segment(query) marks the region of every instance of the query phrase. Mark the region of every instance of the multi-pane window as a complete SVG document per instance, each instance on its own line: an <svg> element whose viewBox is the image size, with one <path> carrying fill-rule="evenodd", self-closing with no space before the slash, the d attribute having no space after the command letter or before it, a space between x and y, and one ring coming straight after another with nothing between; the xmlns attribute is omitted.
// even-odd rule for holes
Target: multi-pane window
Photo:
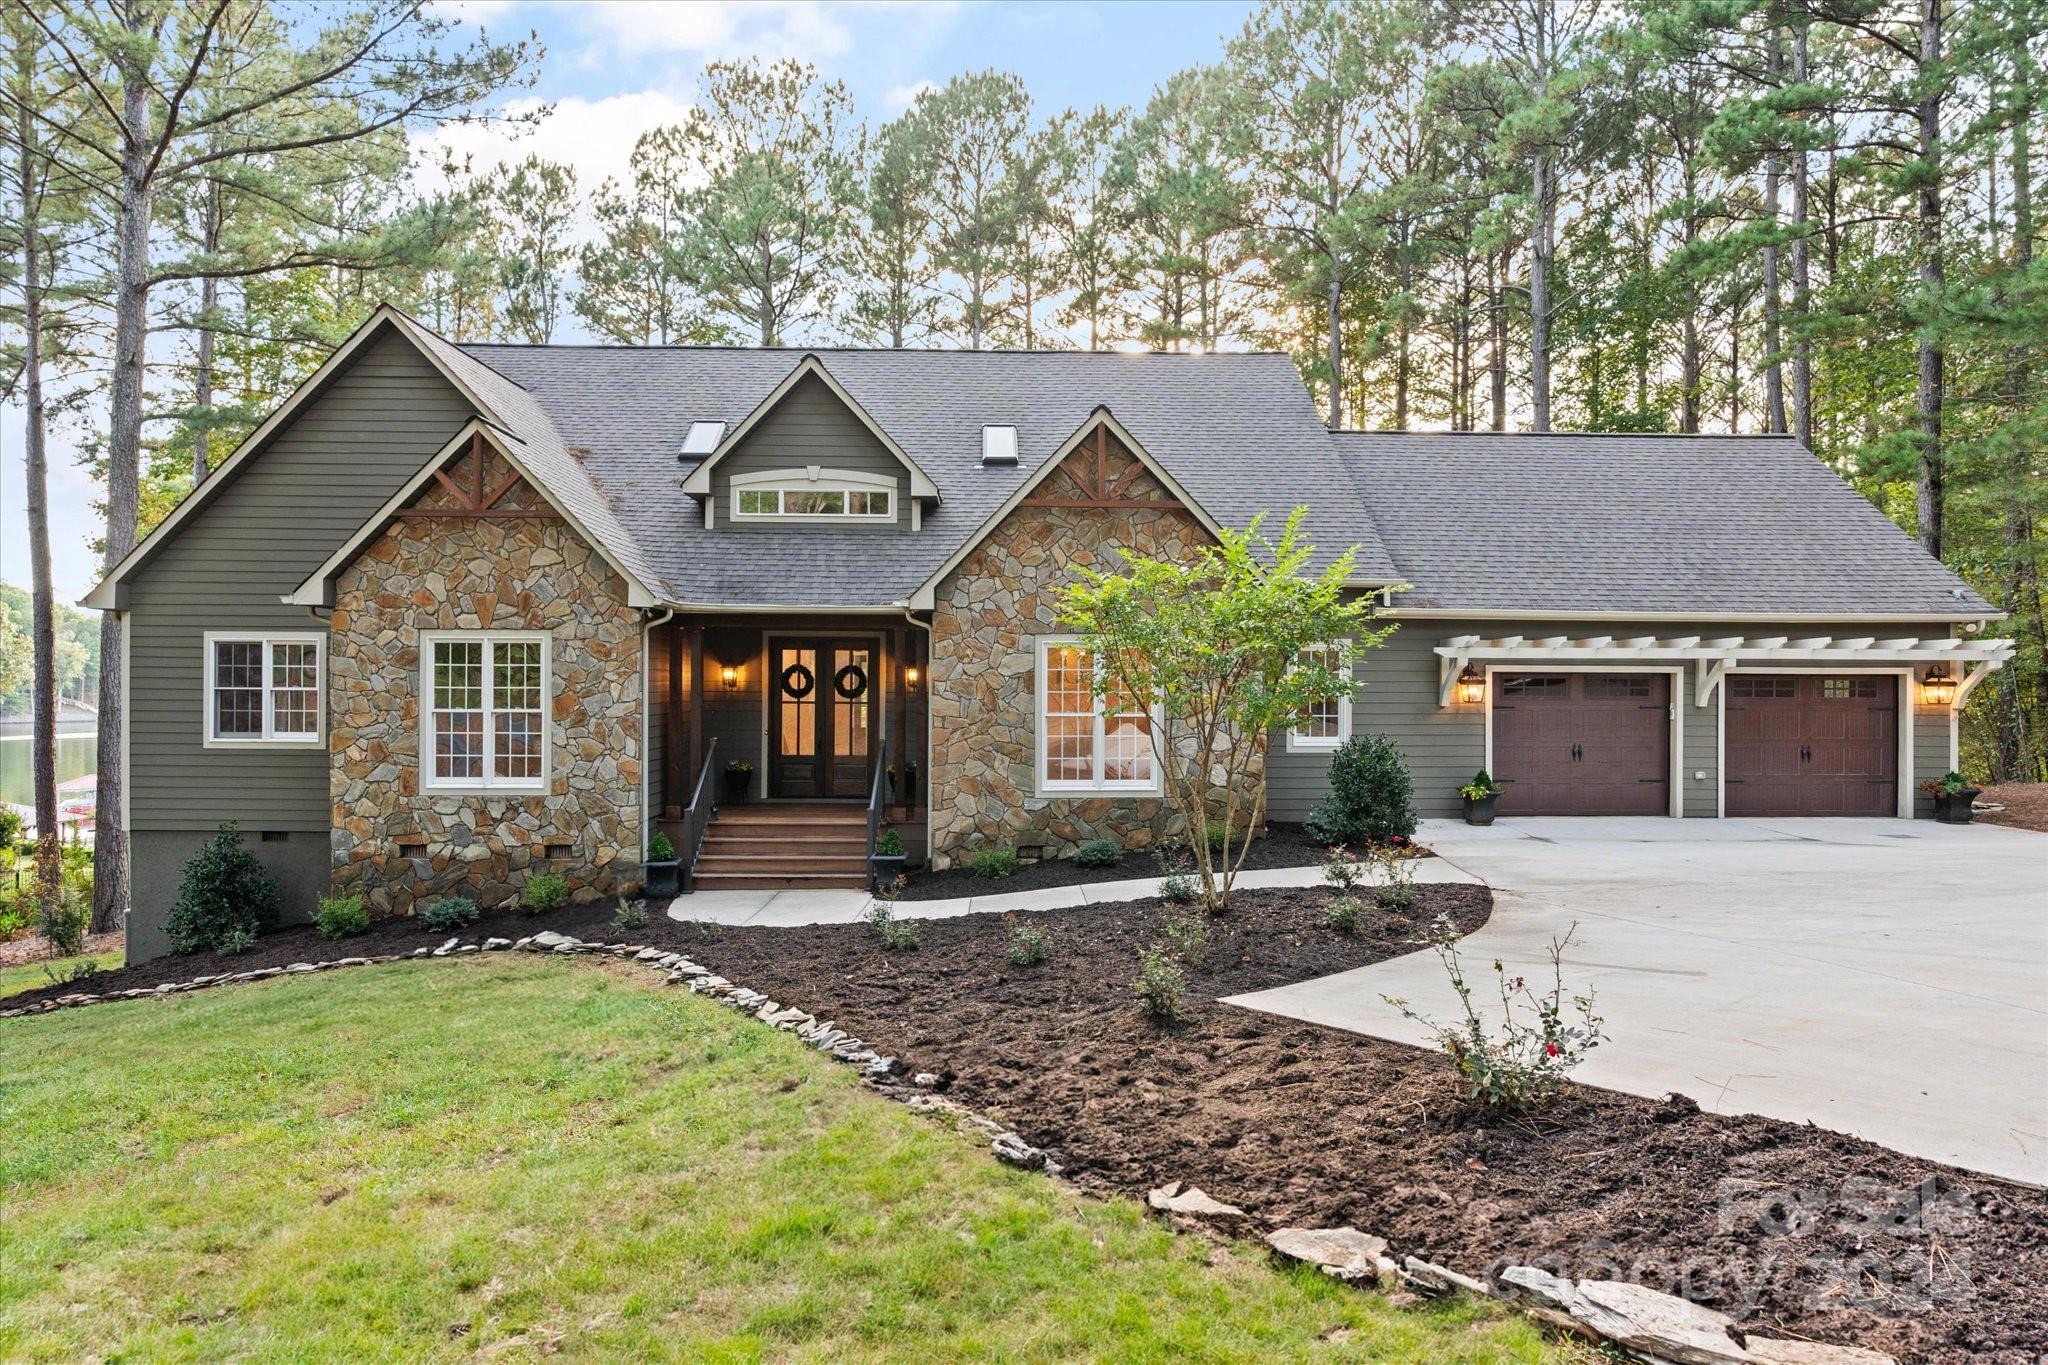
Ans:
<svg viewBox="0 0 2048 1365"><path fill-rule="evenodd" d="M859 473L824 470L813 477L803 470L745 476L736 480L732 493L732 511L738 519L785 518L806 518L885 521L894 518L893 480Z"/></svg>
<svg viewBox="0 0 2048 1365"><path fill-rule="evenodd" d="M546 638L538 635L470 632L427 636L422 640L426 671L424 732L426 787L544 789L546 747Z"/></svg>
<svg viewBox="0 0 2048 1365"><path fill-rule="evenodd" d="M1158 791L1150 712L1133 701L1098 693L1094 655L1086 647L1069 640L1046 639L1040 644L1039 691L1040 781L1045 791Z"/></svg>
<svg viewBox="0 0 2048 1365"><path fill-rule="evenodd" d="M1879 694L1879 681L1876 677L1862 676L1858 677L1833 677L1822 679L1822 695L1824 699L1875 699Z"/></svg>
<svg viewBox="0 0 2048 1365"><path fill-rule="evenodd" d="M1347 694L1312 704L1304 710L1299 721L1288 733L1287 747L1291 751L1334 749L1349 738L1351 719L1351 700ZM1342 667L1342 649L1333 645L1318 645L1302 651L1303 662L1334 668Z"/></svg>
<svg viewBox="0 0 2048 1365"><path fill-rule="evenodd" d="M320 637L311 635L235 636L209 634L206 638L206 738L209 743L230 744L245 743L315 744L321 741L321 709Z"/></svg>

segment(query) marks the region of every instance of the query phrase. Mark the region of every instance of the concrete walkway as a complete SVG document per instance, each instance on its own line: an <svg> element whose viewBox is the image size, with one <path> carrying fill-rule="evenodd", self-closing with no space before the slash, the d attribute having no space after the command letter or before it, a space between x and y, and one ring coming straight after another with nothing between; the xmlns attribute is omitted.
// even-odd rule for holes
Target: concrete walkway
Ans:
<svg viewBox="0 0 2048 1365"><path fill-rule="evenodd" d="M672 900L666 912L674 920L740 925L790 926L858 922L866 915L870 898L857 890L785 891L702 891ZM1025 912L1134 901L1157 896L1160 877L1150 877L1062 887L1005 892L949 899L897 902L897 916L904 918L940 918L979 913ZM1244 871L1235 883L1242 888L1320 885L1324 870L1319 866ZM1412 864L1417 882L1478 883L1478 877L1439 858L1419 859Z"/></svg>
<svg viewBox="0 0 2048 1365"><path fill-rule="evenodd" d="M1546 944L1577 924L1578 938L1564 956L1567 988L1593 986L1609 1038L1578 1071L1577 1079L1650 1097L1681 1090L1714 1112L1754 1112L1845 1131L1909 1153L2037 1183L2048 1183L2048 835L2001 827L1884 820L1666 820L1646 819L1508 819L1489 829L1427 821L1419 839L1495 889L1494 917L1464 947L1481 1006L1492 996L1492 960L1535 979L1547 971ZM1401 996L1442 1020L1457 1007L1436 957L1423 953L1232 1000L1250 1008L1406 1042L1426 1042L1426 1034L1381 998Z"/></svg>

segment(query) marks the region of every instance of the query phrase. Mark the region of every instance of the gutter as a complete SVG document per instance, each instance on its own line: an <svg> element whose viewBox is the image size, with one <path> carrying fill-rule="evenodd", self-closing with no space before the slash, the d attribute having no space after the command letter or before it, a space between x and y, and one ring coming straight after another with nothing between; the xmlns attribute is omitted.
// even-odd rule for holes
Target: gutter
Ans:
<svg viewBox="0 0 2048 1365"><path fill-rule="evenodd" d="M674 607L665 607L657 617L649 609L643 610L642 643L639 680L642 694L641 760L639 789L641 852L643 863L647 841L651 837L649 787L653 761L650 745L652 702L649 680L652 630L669 622L675 615Z"/></svg>

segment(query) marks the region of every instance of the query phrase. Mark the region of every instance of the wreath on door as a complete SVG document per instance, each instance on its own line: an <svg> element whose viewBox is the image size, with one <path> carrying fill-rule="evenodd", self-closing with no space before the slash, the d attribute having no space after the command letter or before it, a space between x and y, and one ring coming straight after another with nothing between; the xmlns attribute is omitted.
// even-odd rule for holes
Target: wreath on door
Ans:
<svg viewBox="0 0 2048 1365"><path fill-rule="evenodd" d="M848 664L837 672L834 679L834 688L840 697L849 700L855 700L863 696L867 688L867 675L858 665Z"/></svg>
<svg viewBox="0 0 2048 1365"><path fill-rule="evenodd" d="M800 664L792 664L785 669L780 676L780 685L785 695L791 698L800 700L810 695L815 687L815 676L809 669Z"/></svg>

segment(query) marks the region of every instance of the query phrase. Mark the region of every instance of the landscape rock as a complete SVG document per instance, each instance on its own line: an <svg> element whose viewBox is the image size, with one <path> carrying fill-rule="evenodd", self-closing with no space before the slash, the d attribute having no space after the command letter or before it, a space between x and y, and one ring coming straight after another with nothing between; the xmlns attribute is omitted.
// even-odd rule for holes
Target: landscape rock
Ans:
<svg viewBox="0 0 2048 1365"><path fill-rule="evenodd" d="M1822 1343L1749 1336L1746 1342L1749 1359L1762 1365L1896 1365L1895 1357L1870 1349L1852 1346L1835 1346Z"/></svg>
<svg viewBox="0 0 2048 1365"><path fill-rule="evenodd" d="M1625 1281L1583 1280L1578 1282L1568 1310L1571 1316L1614 1343L1684 1365L1737 1365L1752 1358L1732 1334L1733 1318L1690 1301Z"/></svg>
<svg viewBox="0 0 2048 1365"><path fill-rule="evenodd" d="M512 947L512 941L501 937L489 937L484 941L483 948L487 951L499 951L506 950Z"/></svg>
<svg viewBox="0 0 2048 1365"><path fill-rule="evenodd" d="M1496 1280L1505 1292L1502 1296L1517 1301L1532 1302L1568 1313L1576 1291L1573 1283L1534 1267L1512 1266L1501 1272Z"/></svg>
<svg viewBox="0 0 2048 1365"><path fill-rule="evenodd" d="M537 949L552 949L568 943L572 943L576 940L552 930L544 930L521 942L530 944Z"/></svg>
<svg viewBox="0 0 2048 1365"><path fill-rule="evenodd" d="M1201 1216L1230 1217L1244 1217L1244 1211L1236 1206L1218 1201L1198 1188L1180 1181L1174 1181L1148 1191L1147 1202L1152 1208L1166 1212Z"/></svg>
<svg viewBox="0 0 2048 1365"><path fill-rule="evenodd" d="M1038 1169L1046 1165L1046 1154L1041 1150L1029 1144L1013 1132L1000 1132L994 1136L991 1142L991 1148L996 1158L1006 1164L1026 1169Z"/></svg>
<svg viewBox="0 0 2048 1365"><path fill-rule="evenodd" d="M1475 1279L1411 1255L1402 1262L1403 1277L1424 1292L1440 1296L1460 1290L1483 1296L1489 1293L1486 1285Z"/></svg>
<svg viewBox="0 0 2048 1365"><path fill-rule="evenodd" d="M1399 1270L1386 1254L1387 1244L1384 1239L1347 1227L1323 1229L1283 1228L1268 1234L1267 1241L1276 1251L1289 1258L1317 1265L1327 1274L1342 1280L1391 1279Z"/></svg>

